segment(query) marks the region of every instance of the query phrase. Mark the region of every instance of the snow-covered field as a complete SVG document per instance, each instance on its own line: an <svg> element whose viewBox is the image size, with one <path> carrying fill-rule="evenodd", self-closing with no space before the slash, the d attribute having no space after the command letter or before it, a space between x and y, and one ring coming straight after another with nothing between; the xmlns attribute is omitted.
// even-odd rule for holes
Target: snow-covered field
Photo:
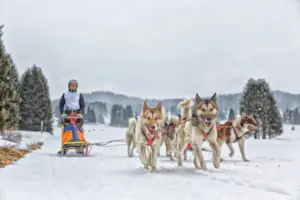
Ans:
<svg viewBox="0 0 300 200"><path fill-rule="evenodd" d="M41 134L40 132L26 131L19 131L15 132L9 133L4 136L0 136L0 146L13 146L17 148L25 148L29 145L34 144L32 143L42 142L48 137L48 133L45 133ZM21 134L22 136L21 140L19 143L17 142L13 139L13 141L7 140L5 139L10 135L13 134L13 136L9 138L16 138L15 135L16 134Z"/></svg>
<svg viewBox="0 0 300 200"><path fill-rule="evenodd" d="M205 158L210 171L206 172L195 170L192 163L192 155L189 151L189 160L184 163L184 167L179 168L176 161L170 161L165 155L165 150L163 146L158 163L159 167L159 173L149 173L144 170L137 156L131 158L127 158L126 146L106 147L93 147L90 157L60 157L55 154L60 149L60 129L55 129L55 135L44 138L44 144L43 148L28 155L14 164L0 170L0 200L58 200L62 199L79 200L85 199L94 200L123 200L136 199L145 200L149 199L156 200L192 200L196 199L207 200L265 200L269 199L276 200L299 200L300 182L300 126L296 126L296 130L292 134L289 126L285 126L285 132L282 136L272 140L246 140L246 154L250 162L246 163L242 162L239 150L235 145L236 153L233 158L229 158L228 149L224 146L222 150L222 154L226 161L222 163L220 169L214 169L211 162L211 153L205 152ZM125 134L125 128L112 128L102 125L86 125L86 138L92 142L97 142L115 139L123 139Z"/></svg>

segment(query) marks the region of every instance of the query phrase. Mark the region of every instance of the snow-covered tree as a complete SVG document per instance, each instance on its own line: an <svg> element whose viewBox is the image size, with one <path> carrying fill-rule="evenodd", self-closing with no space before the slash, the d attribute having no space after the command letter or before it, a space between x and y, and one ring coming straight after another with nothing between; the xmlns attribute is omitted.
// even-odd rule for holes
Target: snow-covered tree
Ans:
<svg viewBox="0 0 300 200"><path fill-rule="evenodd" d="M235 120L236 119L236 115L234 110L231 108L230 107L229 113L228 120Z"/></svg>
<svg viewBox="0 0 300 200"><path fill-rule="evenodd" d="M282 133L282 124L281 117L277 108L276 102L270 89L269 85L265 79L260 79L256 80L252 79L249 79L245 87L242 95L240 101L240 115L243 111L248 114L253 114L256 119L261 125L260 130L255 133L254 138L256 139L260 138L260 132L264 140L268 134L269 136L273 134L277 135Z"/></svg>
<svg viewBox="0 0 300 200"><path fill-rule="evenodd" d="M22 76L21 81L21 90L20 94L21 94L22 101L20 105L20 129L32 131L40 131L41 122L43 121L43 125L44 131L52 133L53 131L52 125L53 121L52 116L52 106L50 96L49 88L47 80L44 75L41 68L34 65L32 67L26 70Z"/></svg>
<svg viewBox="0 0 300 200"><path fill-rule="evenodd" d="M20 100L18 84L18 73L14 64L9 54L7 54L2 38L3 32L2 33L3 24L0 28L0 132L2 132L6 129L17 128L18 124L18 111L19 107L18 105Z"/></svg>
<svg viewBox="0 0 300 200"><path fill-rule="evenodd" d="M270 105L267 116L268 116L268 129L267 131L269 138L273 138L274 137L282 134L283 132L282 120L278 109L276 103L276 101L273 95L270 90L269 97L269 105Z"/></svg>

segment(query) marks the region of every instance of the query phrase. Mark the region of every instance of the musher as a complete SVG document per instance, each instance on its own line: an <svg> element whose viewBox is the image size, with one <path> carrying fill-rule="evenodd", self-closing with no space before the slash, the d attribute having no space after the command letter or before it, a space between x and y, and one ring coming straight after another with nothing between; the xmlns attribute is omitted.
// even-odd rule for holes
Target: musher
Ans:
<svg viewBox="0 0 300 200"><path fill-rule="evenodd" d="M59 107L62 119L62 123L65 124L67 121L68 123L68 115L73 111L74 113L74 111L78 113L78 119L77 123L81 124L80 125L80 127L83 123L83 116L85 108L85 102L82 94L77 91L78 86L78 82L75 80L73 79L68 82L68 91L62 94L59 104Z"/></svg>

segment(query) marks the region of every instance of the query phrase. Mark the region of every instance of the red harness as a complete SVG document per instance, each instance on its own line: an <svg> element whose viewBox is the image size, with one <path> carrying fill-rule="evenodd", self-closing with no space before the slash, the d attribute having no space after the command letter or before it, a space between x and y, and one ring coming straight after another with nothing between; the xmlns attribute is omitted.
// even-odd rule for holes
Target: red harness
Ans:
<svg viewBox="0 0 300 200"><path fill-rule="evenodd" d="M212 130L213 126L208 132L203 132L203 135L204 137L202 141L204 142L206 140L208 133ZM188 149L192 149L192 146L189 142L186 148ZM218 127L217 128L218 130Z"/></svg>
<svg viewBox="0 0 300 200"><path fill-rule="evenodd" d="M164 135L170 132L175 129L175 125L171 125L167 130L165 129L162 130L162 134Z"/></svg>
<svg viewBox="0 0 300 200"><path fill-rule="evenodd" d="M151 138L147 137L147 136L146 132L147 133L145 129L146 129L146 126L143 130L142 128L143 135L145 136L147 140L147 144L146 145L150 146L155 138L159 139L160 138L157 131L151 130L150 131L147 127L149 133L153 136Z"/></svg>
<svg viewBox="0 0 300 200"><path fill-rule="evenodd" d="M217 127L218 137L223 139L225 138L223 138L219 135L220 131L223 126L221 125L217 125ZM237 131L235 127L232 127L234 131L236 138L237 141L239 138L238 132Z"/></svg>

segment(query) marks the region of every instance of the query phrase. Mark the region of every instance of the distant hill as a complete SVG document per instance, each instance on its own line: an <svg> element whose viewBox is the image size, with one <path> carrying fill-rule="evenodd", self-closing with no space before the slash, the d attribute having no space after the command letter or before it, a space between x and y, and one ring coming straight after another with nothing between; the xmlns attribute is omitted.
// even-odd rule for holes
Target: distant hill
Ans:
<svg viewBox="0 0 300 200"><path fill-rule="evenodd" d="M109 113L113 104L120 104L124 106L131 105L134 111L140 113L143 103L144 99L137 97L132 97L122 94L118 94L108 91L97 91L89 93L82 93L87 103L96 102L102 102L106 103ZM300 94L293 94L276 90L277 91L273 91L278 106L281 111L285 111L287 107L288 108L292 109L296 107L300 107ZM221 94L217 95L217 100L220 110L227 112L232 107L238 114L239 106L239 99L242 93L236 93L234 94ZM162 102L163 106L168 110L176 109L177 105L179 101L184 100L181 98L170 98L168 99L147 99L149 105L154 106L159 102ZM52 100L53 106L53 111L58 104L59 99Z"/></svg>

